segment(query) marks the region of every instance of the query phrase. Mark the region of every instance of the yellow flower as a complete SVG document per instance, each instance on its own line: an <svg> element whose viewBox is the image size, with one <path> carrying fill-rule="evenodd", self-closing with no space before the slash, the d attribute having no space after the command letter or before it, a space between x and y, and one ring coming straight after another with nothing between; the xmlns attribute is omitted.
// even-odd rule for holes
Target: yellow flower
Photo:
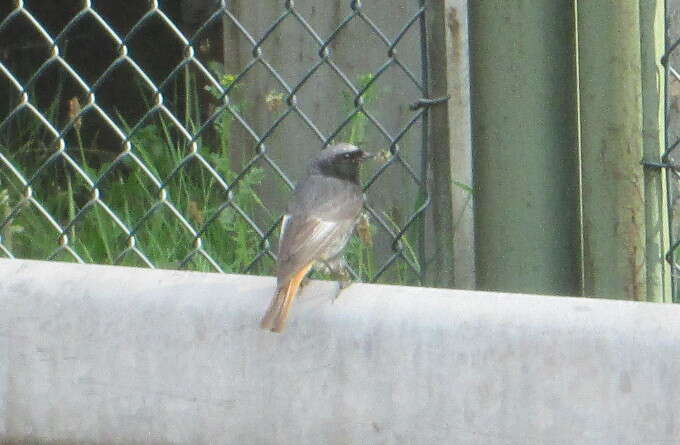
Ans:
<svg viewBox="0 0 680 445"><path fill-rule="evenodd" d="M285 94L283 93L271 91L265 98L265 103L267 108L269 112L274 112L281 108L284 103Z"/></svg>

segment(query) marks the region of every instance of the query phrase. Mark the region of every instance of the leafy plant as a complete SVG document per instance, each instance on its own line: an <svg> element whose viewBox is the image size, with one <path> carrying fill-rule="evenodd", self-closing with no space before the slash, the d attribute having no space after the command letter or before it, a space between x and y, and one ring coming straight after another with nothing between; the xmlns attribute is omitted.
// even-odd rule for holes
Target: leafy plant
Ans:
<svg viewBox="0 0 680 445"><path fill-rule="evenodd" d="M39 174L35 180L36 198L67 232L69 247L86 262L142 265L147 260L159 267L178 267L182 261L195 270L214 270L214 264L202 254L208 254L224 271L242 271L257 257L261 247L260 237L232 205L237 205L246 215L256 211L273 219L258 196L257 189L263 178L263 170L254 167L238 179L230 159L231 113L223 112L212 124L213 138L196 137L197 153L193 153L191 143L179 135L173 123L164 114L158 114L131 135L131 155L118 158L111 154L102 162L90 163L92 152L96 151L96 137L85 142L80 128L88 125L87 114L74 121L76 157L81 171L97 185L98 199L94 199L88 180L58 157L46 169L56 169L58 174ZM18 257L44 257L53 251L59 259L74 260L65 249L57 249L57 232L34 206L19 211L11 226L2 229L4 244ZM200 126L199 90L194 77L188 69L183 76L184 88L177 88L173 102L178 103L179 94L183 94L184 127L193 135ZM31 170L40 167L27 161L25 152L37 146L35 141L44 139L39 126L30 117L25 124L17 126L24 132L20 140L33 141L11 150L13 160ZM56 95L47 117L50 122L57 122L56 110L62 96ZM73 120L81 108L76 98L69 101L69 118ZM119 220L134 236L134 245L114 219L108 212L113 212ZM12 243L9 247L6 234L11 227L22 227L21 231L14 230ZM253 272L268 272L271 263L257 264ZM132 129L119 114L120 125L130 134ZM221 82L225 88L234 76L221 75ZM20 184L12 183L15 195L24 193ZM3 199L2 208L14 206L8 197ZM200 245L194 242L193 231L200 235ZM150 98L141 95L151 109ZM221 184L229 185L228 192ZM141 167L132 157L142 162Z"/></svg>
<svg viewBox="0 0 680 445"><path fill-rule="evenodd" d="M133 128L119 113L118 124L130 137L130 152L126 154L112 153L98 148L97 135L86 113L82 116L78 98L64 99L59 86L44 114L49 123L59 122L59 109L68 104L68 119L73 123L66 152L77 162L79 171L59 156L43 164L55 151L53 137L33 115L17 115L13 122L12 138L0 141L12 149L3 150L25 178L35 176L31 185L33 196L66 232L64 239L39 208L26 200L26 191L13 175L0 168L0 222L12 217L0 230L2 246L17 257L74 260L71 251L87 262L132 265L144 265L147 261L157 267L170 268L182 266L197 270L214 270L216 265L224 271L242 272L248 268L255 273L273 273L274 263L265 256L260 256L263 242L244 215L257 214L267 228L279 217L271 214L260 198L258 190L264 178L264 171L256 166L241 175L242 165L233 166L231 133L234 117L226 108L214 118L208 130L188 141L178 130L174 121L161 112L148 117L143 126ZM220 89L212 86L201 88L188 68L175 87L173 97L165 103L181 104L182 125L193 136L202 126L200 93L207 91L213 110L226 107ZM371 280L379 270L372 240L376 230L375 224L364 224L361 229L363 242L354 237L348 247L347 259L363 280ZM412 283L419 280L418 242L405 235L401 240L404 254L416 268L415 272L400 258L378 280L385 282ZM338 138L356 145L365 145L369 119L360 111L354 115ZM359 77L357 84L363 91L363 106L370 106L380 95L371 73ZM209 65L224 89L230 89L229 98L239 87L234 76L223 72L221 65L214 63ZM397 215L382 214L382 218L395 233L403 223ZM274 109L284 101L281 94L272 93L265 98L266 106ZM153 108L152 99L139 87L148 110ZM247 105L231 101L229 107L239 112ZM354 109L354 97L347 97L348 108ZM263 258L253 267L251 263L258 257ZM196 242L192 232L199 235L200 243ZM131 239L120 225L131 231Z"/></svg>
<svg viewBox="0 0 680 445"><path fill-rule="evenodd" d="M353 115L348 125L345 129L342 140L358 146L363 145L366 141L366 130L369 120L365 113L360 111ZM371 73L367 73L359 76L356 83L359 91L366 89L361 96L364 107L371 105L378 96L378 91L376 83L372 83L375 76ZM343 94L347 108L352 113L355 108L355 95L345 92Z"/></svg>
<svg viewBox="0 0 680 445"><path fill-rule="evenodd" d="M376 229L375 225L370 223L368 215L364 214L357 230L360 236L352 238L347 248L347 258L349 263L362 280L374 280L379 270L376 264L376 254L372 241ZM405 284L420 283L421 266L416 246L405 233L401 238L402 254L407 260L399 258L377 279L381 282ZM369 120L365 113L360 111L353 115L345 129L341 133L346 141L358 146L365 145ZM381 92L374 81L375 77L371 72L359 76L356 83L359 91L363 91L362 98L363 106L367 107L374 103ZM383 211L382 218L394 233L398 233L403 222L394 216ZM345 103L351 113L355 108L355 96L350 94L345 94ZM382 151L377 159L387 161L391 155L386 151ZM406 261L416 266L414 271ZM417 202L413 210L417 210L420 206Z"/></svg>

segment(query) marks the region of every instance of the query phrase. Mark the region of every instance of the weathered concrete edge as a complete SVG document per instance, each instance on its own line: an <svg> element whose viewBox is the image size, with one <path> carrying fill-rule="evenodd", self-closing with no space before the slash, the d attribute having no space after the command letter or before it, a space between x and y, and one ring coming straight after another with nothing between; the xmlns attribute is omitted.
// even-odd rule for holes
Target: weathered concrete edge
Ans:
<svg viewBox="0 0 680 445"><path fill-rule="evenodd" d="M680 408L678 340L680 336L680 307L660 304L357 284L346 290L338 301L330 303L335 283L312 282L296 303L290 325L282 336L258 330L258 321L273 291L274 278L12 260L0 261L0 441L34 439L42 443L61 441L82 443L439 443L455 439L457 443L612 443L674 443L680 433L675 414Z"/></svg>

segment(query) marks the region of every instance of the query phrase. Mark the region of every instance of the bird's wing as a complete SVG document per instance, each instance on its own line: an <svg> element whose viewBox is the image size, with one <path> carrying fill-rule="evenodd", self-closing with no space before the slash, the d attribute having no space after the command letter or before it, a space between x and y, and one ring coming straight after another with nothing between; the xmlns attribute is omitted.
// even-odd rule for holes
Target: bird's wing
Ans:
<svg viewBox="0 0 680 445"><path fill-rule="evenodd" d="M279 245L278 268L277 274L279 285L283 285L299 270L320 259L330 246L342 246L342 240L346 240L354 226L361 209L363 202L360 186L353 183L319 175L310 175L298 184L283 221Z"/></svg>
<svg viewBox="0 0 680 445"><path fill-rule="evenodd" d="M339 220L324 220L315 216L305 217L290 215L286 215L283 220L278 259L278 270L277 274L279 283L283 284L300 269L319 259L321 254L335 242L346 237L355 224L355 218Z"/></svg>

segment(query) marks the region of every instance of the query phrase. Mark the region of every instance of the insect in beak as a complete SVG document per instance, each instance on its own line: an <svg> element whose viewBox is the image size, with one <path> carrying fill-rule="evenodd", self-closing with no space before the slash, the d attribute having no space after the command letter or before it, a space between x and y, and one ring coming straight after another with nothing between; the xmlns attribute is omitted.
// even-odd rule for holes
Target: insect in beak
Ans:
<svg viewBox="0 0 680 445"><path fill-rule="evenodd" d="M356 159L359 161L365 161L367 160L375 157L375 155L376 154L363 151L362 151L360 156Z"/></svg>

